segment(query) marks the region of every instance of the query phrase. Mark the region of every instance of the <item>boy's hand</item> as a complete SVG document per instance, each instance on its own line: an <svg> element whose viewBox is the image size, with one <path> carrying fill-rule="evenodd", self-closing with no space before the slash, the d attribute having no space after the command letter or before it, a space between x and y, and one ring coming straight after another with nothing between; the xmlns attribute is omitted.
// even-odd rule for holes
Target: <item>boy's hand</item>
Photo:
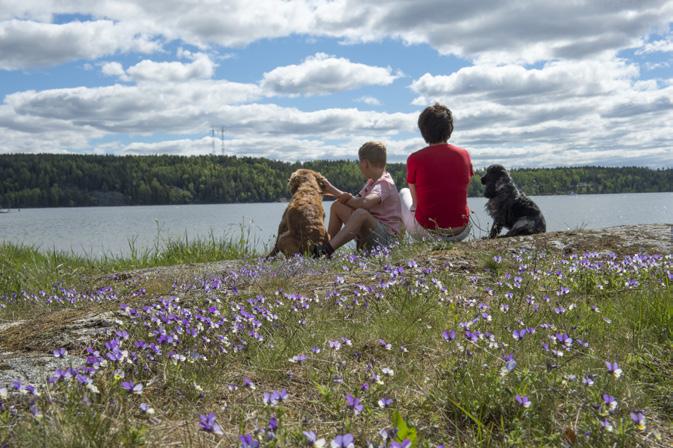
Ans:
<svg viewBox="0 0 673 448"><path fill-rule="evenodd" d="M351 193L347 192L342 192L339 196L338 194L336 201L341 203L343 204L347 204L352 197L353 197Z"/></svg>

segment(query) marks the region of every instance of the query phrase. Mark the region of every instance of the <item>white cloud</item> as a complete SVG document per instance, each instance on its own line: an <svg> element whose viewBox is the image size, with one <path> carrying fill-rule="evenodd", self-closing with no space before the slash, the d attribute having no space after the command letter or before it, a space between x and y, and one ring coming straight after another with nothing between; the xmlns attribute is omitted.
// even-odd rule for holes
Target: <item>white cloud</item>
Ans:
<svg viewBox="0 0 673 448"><path fill-rule="evenodd" d="M156 62L148 60L144 60L126 70L127 75L136 82L150 82L169 83L184 82L201 79L208 79L212 78L216 66L213 62L206 54L200 53L190 54L192 62L187 64L180 62Z"/></svg>
<svg viewBox="0 0 673 448"><path fill-rule="evenodd" d="M667 130L667 122L673 119L673 86L659 88L656 82L639 81L637 67L616 59L552 62L535 69L513 65L497 66L486 65L463 68L448 76L424 75L412 83L411 89L419 94L414 103L422 107L436 100L447 104L454 112L455 131L451 140L472 150L477 164L502 163L512 166L546 166L597 163L609 165L634 163L639 157L650 166L670 166L673 159L673 138Z"/></svg>
<svg viewBox="0 0 673 448"><path fill-rule="evenodd" d="M380 100L374 97L370 96L362 96L355 101L357 101L365 104L374 106L378 106L382 104Z"/></svg>
<svg viewBox="0 0 673 448"><path fill-rule="evenodd" d="M54 24L15 20L0 22L0 69L11 70L60 64L75 59L94 59L115 53L132 51L146 53L155 51L159 48L158 44L149 37L135 30L133 25L120 24L109 20L101 20L85 22L72 22L64 24Z"/></svg>
<svg viewBox="0 0 673 448"><path fill-rule="evenodd" d="M305 59L301 64L278 67L264 74L261 84L262 88L272 93L283 95L319 95L354 89L367 85L390 85L397 77L390 68L377 67L353 62L344 58L339 58L322 53L318 53Z"/></svg>
<svg viewBox="0 0 673 448"><path fill-rule="evenodd" d="M221 81L194 81L189 83L175 84L144 84L131 86L119 85L95 88L56 89L41 91L25 91L8 95L4 101L19 115L64 120L74 125L85 126L107 132L123 132L136 134L167 133L190 133L199 127L211 125L224 126L226 131L242 135L340 135L344 133L370 131L385 134L392 134L406 130L413 130L413 119L409 114L395 113L364 112L356 109L327 109L311 112L268 104L238 104L255 100L261 93L258 86Z"/></svg>
<svg viewBox="0 0 673 448"><path fill-rule="evenodd" d="M164 41L178 40L204 48L214 46L241 47L257 40L297 35L332 37L350 42L367 42L393 38L412 44L428 44L442 53L451 53L477 62L531 62L563 58L576 59L604 54L613 55L618 49L640 47L644 36L650 33L665 30L673 17L673 3L665 0L640 0L636 9L631 2L599 2L591 0L564 2L533 0L522 2L489 0L478 2L459 0L448 2L441 0L393 0L385 2L370 0L312 0L284 2L261 0L254 2L243 0L184 2L180 0L57 1L5 1L0 16L5 33L0 44L3 68L24 68L37 65L57 64L74 58L97 57L121 51L152 51L158 45L146 36L158 36ZM60 25L39 23L61 13L79 13L106 20ZM46 57L30 57L12 49L25 48L50 46L53 51L31 51ZM16 16L27 20L15 21Z"/></svg>
<svg viewBox="0 0 673 448"><path fill-rule="evenodd" d="M660 53L669 53L673 52L673 34L663 39L658 40L650 42L644 45L635 52L639 55L645 54Z"/></svg>
<svg viewBox="0 0 673 448"><path fill-rule="evenodd" d="M106 62L101 67L101 71L104 75L113 77L117 77L125 81L129 79L121 63L117 62Z"/></svg>
<svg viewBox="0 0 673 448"><path fill-rule="evenodd" d="M211 60L209 56L203 53L194 53L180 49L176 52L178 57L187 58L193 62L185 63L177 61L163 62L158 62L150 60L144 60L132 66L125 70L119 62L109 62L102 64L101 71L104 75L109 76L116 77L124 81L133 81L137 83L180 83L189 82L197 80L207 80L212 78L217 65Z"/></svg>
<svg viewBox="0 0 673 448"><path fill-rule="evenodd" d="M528 102L537 98L543 98L547 101L560 96L564 98L573 97L589 97L614 93L630 88L634 78L639 74L638 68L619 60L591 60L587 61L567 61L551 62L538 69L527 69L519 65L507 65L501 66L481 65L462 68L448 76L434 76L427 73L410 85L411 89L424 97L423 102L438 98L449 98L455 96L468 96L472 98L489 99L505 104Z"/></svg>

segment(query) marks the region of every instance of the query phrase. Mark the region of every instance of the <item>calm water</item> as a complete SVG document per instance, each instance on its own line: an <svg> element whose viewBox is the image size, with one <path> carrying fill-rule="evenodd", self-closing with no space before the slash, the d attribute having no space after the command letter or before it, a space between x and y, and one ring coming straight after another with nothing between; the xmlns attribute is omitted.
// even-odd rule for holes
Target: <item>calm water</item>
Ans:
<svg viewBox="0 0 673 448"><path fill-rule="evenodd" d="M44 249L56 249L94 256L107 255L129 255L131 241L138 249L153 247L156 242L170 237L207 238L211 234L218 238L226 236L238 237L243 227L259 249L269 247L275 238L278 223L286 204L281 203L104 207L26 209L0 214L0 240L31 245ZM552 196L533 197L544 213L549 231L582 228L594 229L626 224L673 223L673 193L643 193L635 194ZM491 222L484 210L485 198L470 198L469 203L476 227L472 235L478 237L487 235ZM326 211L329 215L329 203L325 203Z"/></svg>

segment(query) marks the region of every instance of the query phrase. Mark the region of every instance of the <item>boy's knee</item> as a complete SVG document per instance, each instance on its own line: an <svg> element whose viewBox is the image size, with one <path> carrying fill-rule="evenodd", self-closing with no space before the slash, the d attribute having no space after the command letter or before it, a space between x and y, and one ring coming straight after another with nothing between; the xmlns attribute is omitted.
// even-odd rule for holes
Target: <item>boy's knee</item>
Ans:
<svg viewBox="0 0 673 448"><path fill-rule="evenodd" d="M342 209L348 206L342 203L334 200L330 206L330 212L334 212L336 210Z"/></svg>
<svg viewBox="0 0 673 448"><path fill-rule="evenodd" d="M353 217L359 219L363 219L368 217L371 216L371 215L368 210L361 208L357 208L359 209L354 210L352 216Z"/></svg>

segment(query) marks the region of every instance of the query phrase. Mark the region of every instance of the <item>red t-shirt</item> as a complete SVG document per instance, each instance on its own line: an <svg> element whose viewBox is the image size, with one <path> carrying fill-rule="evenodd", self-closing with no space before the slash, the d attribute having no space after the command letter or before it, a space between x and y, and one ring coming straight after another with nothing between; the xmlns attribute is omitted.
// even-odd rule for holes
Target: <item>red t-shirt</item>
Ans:
<svg viewBox="0 0 673 448"><path fill-rule="evenodd" d="M416 193L416 204L415 219L425 228L452 228L461 227L467 224L469 220L469 208L467 202L467 193L470 180L473 175L473 170L469 154L465 149L449 144L440 144L427 147L411 154L407 160L407 183L415 185Z"/></svg>

